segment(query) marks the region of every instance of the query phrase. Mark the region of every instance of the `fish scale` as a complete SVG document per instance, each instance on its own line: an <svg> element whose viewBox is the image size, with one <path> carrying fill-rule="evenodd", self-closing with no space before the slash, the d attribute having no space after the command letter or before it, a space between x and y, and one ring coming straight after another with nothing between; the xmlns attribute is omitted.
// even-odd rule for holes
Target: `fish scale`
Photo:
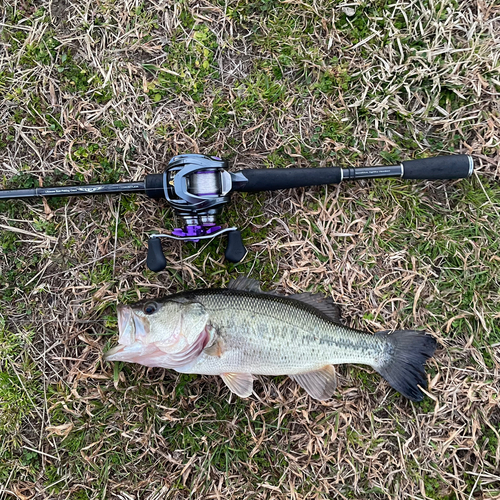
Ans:
<svg viewBox="0 0 500 500"><path fill-rule="evenodd" d="M245 372L263 375L289 375L317 370L328 364L357 363L373 365L385 356L390 347L389 343L368 333L348 328L333 322L325 314L298 300L270 294L226 289L208 289L193 293L183 293L176 295L203 304L210 317L210 322L216 334L223 340L225 352L220 358L204 354L182 371L210 375L226 372Z"/></svg>

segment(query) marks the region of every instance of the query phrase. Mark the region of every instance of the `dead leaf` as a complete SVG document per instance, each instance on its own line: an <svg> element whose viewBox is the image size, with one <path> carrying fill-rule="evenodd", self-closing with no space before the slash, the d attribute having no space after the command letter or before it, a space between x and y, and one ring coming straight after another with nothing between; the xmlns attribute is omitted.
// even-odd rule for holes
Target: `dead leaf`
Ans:
<svg viewBox="0 0 500 500"><path fill-rule="evenodd" d="M52 435L63 436L63 438L66 438L73 428L74 424L70 422L71 423L64 424L57 426L47 426L46 429L48 432L48 438Z"/></svg>

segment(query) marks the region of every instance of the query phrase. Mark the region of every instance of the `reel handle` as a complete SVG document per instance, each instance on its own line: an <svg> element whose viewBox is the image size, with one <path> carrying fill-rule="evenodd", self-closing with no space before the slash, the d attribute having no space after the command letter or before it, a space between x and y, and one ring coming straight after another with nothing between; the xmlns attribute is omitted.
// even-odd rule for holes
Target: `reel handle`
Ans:
<svg viewBox="0 0 500 500"><path fill-rule="evenodd" d="M159 272L165 269L167 263L161 245L161 237L155 236L151 236L148 240L148 248L146 264L149 269L154 272ZM240 262L247 255L247 250L244 246L240 230L232 230L228 232L228 237L227 246L225 252L225 257L227 261L234 263Z"/></svg>
<svg viewBox="0 0 500 500"><path fill-rule="evenodd" d="M225 256L226 260L233 263L237 263L241 261L247 254L247 250L244 246L240 230L236 230L228 233L228 237L227 246L225 252Z"/></svg>
<svg viewBox="0 0 500 500"><path fill-rule="evenodd" d="M159 272L166 268L166 260L162 249L161 242L160 238L156 237L150 237L148 240L147 266L151 271L155 272Z"/></svg>

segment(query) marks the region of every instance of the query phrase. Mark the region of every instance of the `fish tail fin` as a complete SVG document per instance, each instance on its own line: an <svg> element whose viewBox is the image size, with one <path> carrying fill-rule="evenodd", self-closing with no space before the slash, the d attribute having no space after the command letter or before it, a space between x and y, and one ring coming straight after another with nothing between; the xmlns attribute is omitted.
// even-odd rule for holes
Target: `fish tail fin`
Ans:
<svg viewBox="0 0 500 500"><path fill-rule="evenodd" d="M421 331L409 330L397 330L392 332L386 331L377 332L376 335L382 338L388 343L387 356L379 365L374 367L394 389L413 401L421 401L424 395L419 387L427 388L427 384L424 367L426 360L433 356L438 342L433 337Z"/></svg>

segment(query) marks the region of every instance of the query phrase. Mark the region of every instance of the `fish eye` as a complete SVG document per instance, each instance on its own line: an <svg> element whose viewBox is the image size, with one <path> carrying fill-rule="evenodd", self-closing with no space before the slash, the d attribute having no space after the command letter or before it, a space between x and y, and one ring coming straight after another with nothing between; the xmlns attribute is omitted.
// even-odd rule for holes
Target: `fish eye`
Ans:
<svg viewBox="0 0 500 500"><path fill-rule="evenodd" d="M148 302L144 305L143 310L143 312L148 315L150 315L157 311L158 306L157 305L155 302Z"/></svg>

